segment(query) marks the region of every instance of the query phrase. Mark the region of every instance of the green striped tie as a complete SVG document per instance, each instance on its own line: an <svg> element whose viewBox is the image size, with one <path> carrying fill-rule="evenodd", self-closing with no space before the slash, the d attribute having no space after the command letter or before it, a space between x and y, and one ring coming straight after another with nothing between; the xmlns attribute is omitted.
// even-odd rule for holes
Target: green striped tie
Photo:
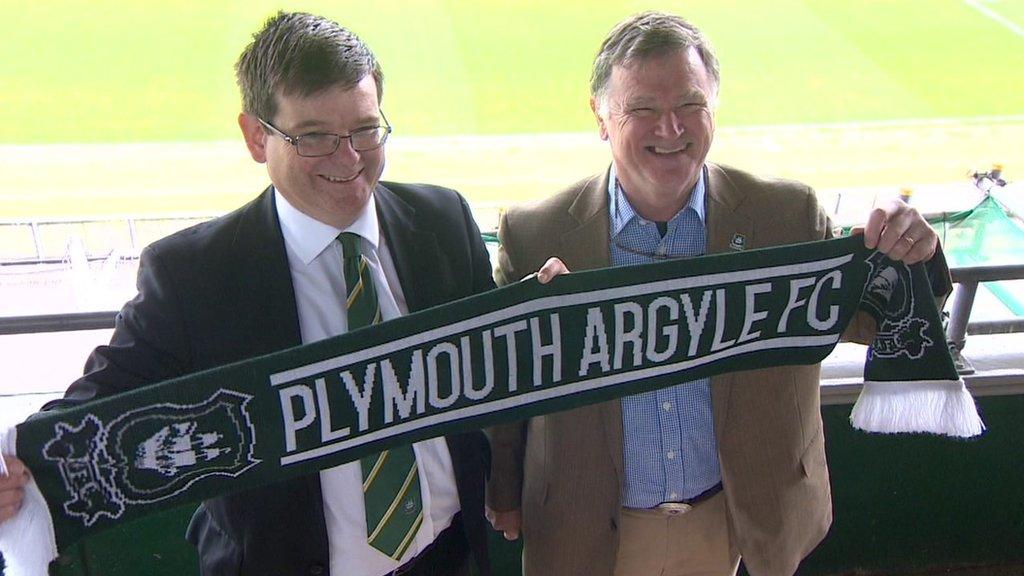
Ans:
<svg viewBox="0 0 1024 576"><path fill-rule="evenodd" d="M368 544L396 560L400 559L411 544L423 520L422 498L415 454L411 446L407 445L366 456L361 461ZM339 237L343 252L343 271L348 292L347 303L348 327L349 331L380 322L380 308L366 258L361 253L359 235L343 232Z"/></svg>

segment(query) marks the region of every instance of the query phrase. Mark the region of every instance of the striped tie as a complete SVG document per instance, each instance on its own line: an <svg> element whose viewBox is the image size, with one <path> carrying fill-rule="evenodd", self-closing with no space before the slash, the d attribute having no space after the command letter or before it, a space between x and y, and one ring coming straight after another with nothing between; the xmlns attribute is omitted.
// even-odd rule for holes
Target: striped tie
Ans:
<svg viewBox="0 0 1024 576"><path fill-rule="evenodd" d="M411 544L423 520L421 491L415 454L411 446L406 445L366 456L361 461L368 544L396 560L400 559ZM341 233L339 237L343 252L343 270L348 294L347 301L348 327L350 331L380 322L380 308L367 261L360 251L360 237L352 233Z"/></svg>

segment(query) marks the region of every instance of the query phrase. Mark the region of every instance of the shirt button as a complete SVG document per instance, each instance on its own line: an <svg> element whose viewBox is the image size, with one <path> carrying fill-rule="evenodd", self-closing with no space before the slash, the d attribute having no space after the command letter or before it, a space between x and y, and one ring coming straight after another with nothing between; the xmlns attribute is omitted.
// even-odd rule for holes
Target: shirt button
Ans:
<svg viewBox="0 0 1024 576"><path fill-rule="evenodd" d="M662 406L665 411L670 411L672 407L672 406L671 402L665 401Z"/></svg>
<svg viewBox="0 0 1024 576"><path fill-rule="evenodd" d="M666 453L668 459L674 459L675 453L674 455L674 451L668 451L667 454Z"/></svg>
<svg viewBox="0 0 1024 576"><path fill-rule="evenodd" d="M675 501L679 499L679 497L677 493L676 492L672 492L670 495L670 500Z"/></svg>

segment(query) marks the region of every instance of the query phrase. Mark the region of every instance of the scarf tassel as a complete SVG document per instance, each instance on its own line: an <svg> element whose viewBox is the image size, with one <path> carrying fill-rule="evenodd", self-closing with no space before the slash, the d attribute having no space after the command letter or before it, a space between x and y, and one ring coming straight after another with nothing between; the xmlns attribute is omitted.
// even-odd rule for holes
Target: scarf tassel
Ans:
<svg viewBox="0 0 1024 576"><path fill-rule="evenodd" d="M856 428L868 432L889 433L929 433L953 437L967 438L980 435L985 428L974 400L962 379L955 381L927 381L865 382L861 393L851 413L851 423Z"/></svg>

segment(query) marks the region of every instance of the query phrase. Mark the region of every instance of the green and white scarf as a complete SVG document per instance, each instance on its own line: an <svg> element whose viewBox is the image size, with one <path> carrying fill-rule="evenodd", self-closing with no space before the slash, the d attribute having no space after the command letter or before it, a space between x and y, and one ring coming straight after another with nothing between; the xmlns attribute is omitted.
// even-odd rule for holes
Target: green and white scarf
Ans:
<svg viewBox="0 0 1024 576"><path fill-rule="evenodd" d="M41 570L58 553L94 531L183 504L336 466L394 445L576 407L726 372L770 366L818 363L831 352L858 309L878 319L878 331L865 366L865 386L851 416L856 427L877 432L927 432L962 437L980 434L983 427L973 400L953 367L924 266L907 267L864 247L860 236L805 244L632 267L621 267L563 275L547 285L526 281L319 342L160 383L40 416L9 430L0 441L4 454L15 454L31 469L34 481L22 513L0 527L1 548L11 562Z"/></svg>

